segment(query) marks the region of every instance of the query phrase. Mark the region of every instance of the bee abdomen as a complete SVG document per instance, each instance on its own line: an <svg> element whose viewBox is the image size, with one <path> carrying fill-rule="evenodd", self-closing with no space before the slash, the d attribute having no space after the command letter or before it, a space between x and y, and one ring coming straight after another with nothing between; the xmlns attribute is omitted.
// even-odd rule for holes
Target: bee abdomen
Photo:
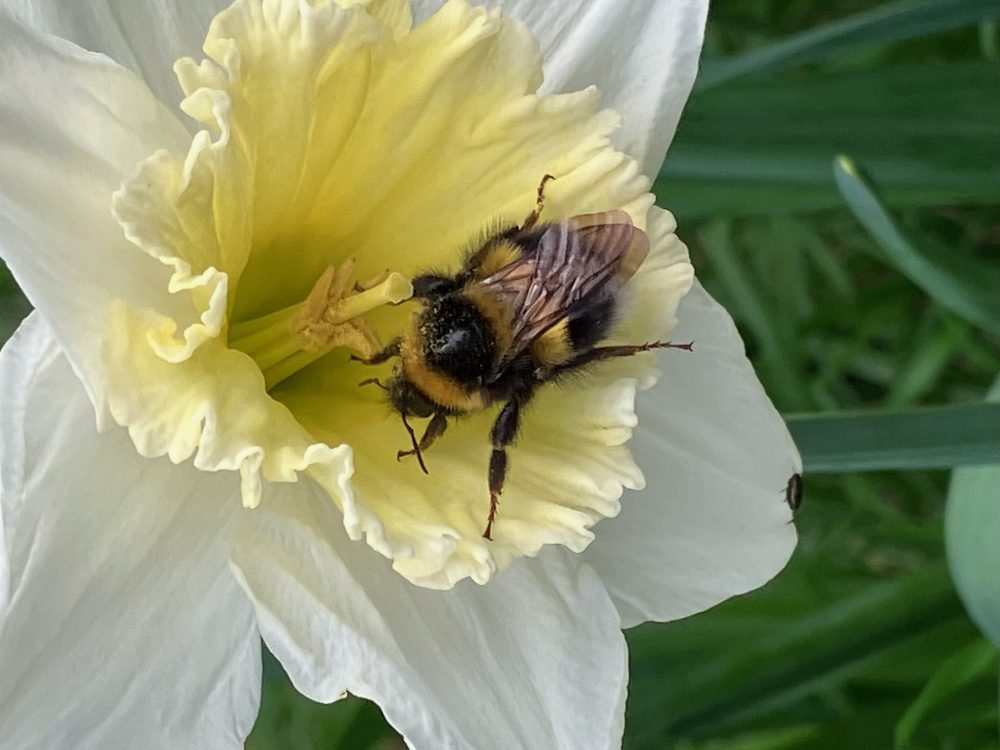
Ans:
<svg viewBox="0 0 1000 750"><path fill-rule="evenodd" d="M616 304L616 297L609 289L602 294L589 300L571 313L568 320L567 332L570 343L576 352L588 351L596 346L598 342L605 338L614 319Z"/></svg>

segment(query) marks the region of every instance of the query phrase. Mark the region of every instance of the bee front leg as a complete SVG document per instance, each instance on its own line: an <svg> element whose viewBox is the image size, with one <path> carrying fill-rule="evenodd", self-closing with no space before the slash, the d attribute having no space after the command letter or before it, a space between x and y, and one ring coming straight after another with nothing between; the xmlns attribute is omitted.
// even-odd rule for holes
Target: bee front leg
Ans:
<svg viewBox="0 0 1000 750"><path fill-rule="evenodd" d="M405 450L401 450L397 452L397 460L401 460L403 457L416 454L418 451L423 452L430 448L437 438L441 436L445 431L448 425L447 419L445 414L439 412L435 414L427 426L419 442L417 449Z"/></svg>
<svg viewBox="0 0 1000 750"><path fill-rule="evenodd" d="M402 339L397 337L390 342L382 351L378 352L371 357L367 358L360 357L354 354L349 357L353 361L358 361L370 365L380 364L391 358L399 356Z"/></svg>
<svg viewBox="0 0 1000 750"><path fill-rule="evenodd" d="M490 493L490 507L486 528L481 536L492 541L492 529L505 480L508 462L506 447L514 442L519 427L520 409L526 399L516 397L507 402L499 414L491 430L492 450L488 474L488 482Z"/></svg>

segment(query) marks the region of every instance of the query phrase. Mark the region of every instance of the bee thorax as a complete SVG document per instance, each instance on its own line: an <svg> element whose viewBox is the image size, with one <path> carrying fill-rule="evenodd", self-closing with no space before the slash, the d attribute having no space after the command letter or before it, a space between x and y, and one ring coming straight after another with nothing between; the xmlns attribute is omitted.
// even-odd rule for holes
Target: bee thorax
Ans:
<svg viewBox="0 0 1000 750"><path fill-rule="evenodd" d="M479 384L495 364L496 352L495 341L489 323L472 303L458 295L450 295L431 304L421 322L424 352L427 363L462 383Z"/></svg>

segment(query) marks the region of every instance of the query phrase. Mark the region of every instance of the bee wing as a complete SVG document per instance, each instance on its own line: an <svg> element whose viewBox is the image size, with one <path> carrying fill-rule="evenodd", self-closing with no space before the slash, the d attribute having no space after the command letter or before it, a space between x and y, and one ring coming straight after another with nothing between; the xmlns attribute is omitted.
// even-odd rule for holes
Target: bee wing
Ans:
<svg viewBox="0 0 1000 750"><path fill-rule="evenodd" d="M626 212L618 210L576 216L566 220L579 232L588 233L607 230L613 227L617 236L606 236L604 240L614 245L628 237L628 243L620 259L616 274L618 285L622 285L631 278L648 255L649 245L647 235L633 225L630 217Z"/></svg>
<svg viewBox="0 0 1000 750"><path fill-rule="evenodd" d="M633 275L648 253L648 240L645 234L633 225L628 214L624 210L574 216L553 225L542 235L535 250L483 280L481 284L510 307L511 343L504 364L525 350L546 331L570 314L573 308L609 288L614 292Z"/></svg>

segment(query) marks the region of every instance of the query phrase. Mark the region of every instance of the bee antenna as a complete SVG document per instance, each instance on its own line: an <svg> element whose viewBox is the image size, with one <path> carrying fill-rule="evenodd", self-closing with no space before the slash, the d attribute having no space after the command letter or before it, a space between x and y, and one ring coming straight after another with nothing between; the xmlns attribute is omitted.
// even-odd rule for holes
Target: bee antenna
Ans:
<svg viewBox="0 0 1000 750"><path fill-rule="evenodd" d="M407 420L405 412L401 412L402 421L411 439L413 447L413 452L416 456L419 464L423 472L429 475L429 472L423 460L419 444L415 432L409 424Z"/></svg>
<svg viewBox="0 0 1000 750"><path fill-rule="evenodd" d="M373 377L361 381L357 384L360 387L373 384L386 391L390 389L378 379Z"/></svg>

